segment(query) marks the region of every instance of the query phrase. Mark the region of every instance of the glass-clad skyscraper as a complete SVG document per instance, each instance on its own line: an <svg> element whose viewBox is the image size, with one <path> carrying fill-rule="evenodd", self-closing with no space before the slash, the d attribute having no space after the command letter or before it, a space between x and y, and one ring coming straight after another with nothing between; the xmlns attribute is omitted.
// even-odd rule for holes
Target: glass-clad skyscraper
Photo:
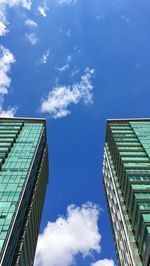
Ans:
<svg viewBox="0 0 150 266"><path fill-rule="evenodd" d="M48 153L46 137L46 123L45 119L0 118L0 265L4 266L15 265L33 265L34 258L40 222L48 178Z"/></svg>
<svg viewBox="0 0 150 266"><path fill-rule="evenodd" d="M119 265L126 266L150 266L150 119L132 119L130 120L107 120L107 126L106 139L104 151L104 159L103 166L104 184L112 225L119 262Z"/></svg>

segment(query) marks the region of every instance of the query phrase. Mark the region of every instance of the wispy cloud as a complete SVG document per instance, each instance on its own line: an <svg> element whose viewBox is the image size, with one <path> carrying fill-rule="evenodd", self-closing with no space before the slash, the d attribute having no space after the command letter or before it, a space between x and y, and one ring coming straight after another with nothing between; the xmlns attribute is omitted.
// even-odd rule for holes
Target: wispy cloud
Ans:
<svg viewBox="0 0 150 266"><path fill-rule="evenodd" d="M61 67L56 67L57 70L61 71L61 72L66 70L69 69L69 65L72 59L72 58L69 54L66 59L66 60L65 64Z"/></svg>
<svg viewBox="0 0 150 266"><path fill-rule="evenodd" d="M57 0L55 1L59 4L76 4L77 2L77 0Z"/></svg>
<svg viewBox="0 0 150 266"><path fill-rule="evenodd" d="M38 41L38 39L35 33L26 34L28 33L25 34L26 38L31 45L35 45Z"/></svg>
<svg viewBox="0 0 150 266"><path fill-rule="evenodd" d="M1 36L5 35L8 31L7 27L9 23L8 24L7 17L7 7L11 8L18 5L22 6L22 7L27 9L31 9L31 4L32 4L30 0L8 0L10 1L6 0L0 0L0 36Z"/></svg>
<svg viewBox="0 0 150 266"><path fill-rule="evenodd" d="M101 21L105 19L105 15L103 14L101 15L97 15L96 18L97 21Z"/></svg>
<svg viewBox="0 0 150 266"><path fill-rule="evenodd" d="M130 21L127 15L120 15L120 18L127 23L131 22Z"/></svg>
<svg viewBox="0 0 150 266"><path fill-rule="evenodd" d="M4 95L8 94L8 90L10 86L11 82L11 78L9 76L11 70L11 66L15 61L15 59L12 53L7 49L3 46L1 44L0 49L0 116L14 116L15 112L16 112L16 108L14 107L8 107L8 109L7 110L3 110Z"/></svg>
<svg viewBox="0 0 150 266"><path fill-rule="evenodd" d="M109 259L102 259L104 260L100 260L96 262L91 264L91 266L115 266L114 261Z"/></svg>
<svg viewBox="0 0 150 266"><path fill-rule="evenodd" d="M46 64L47 63L50 52L49 50L46 50L43 54L40 59L40 64Z"/></svg>
<svg viewBox="0 0 150 266"><path fill-rule="evenodd" d="M86 68L85 71L84 75L81 76L81 79L79 83L76 83L71 86L62 86L53 88L49 93L47 98L42 100L42 105L41 103L40 111L43 113L48 113L54 118L59 118L64 117L71 113L71 111L67 108L72 104L78 104L82 99L85 104L89 104L93 102L93 95L92 90L93 92L92 78L94 73L94 69L92 69Z"/></svg>
<svg viewBox="0 0 150 266"><path fill-rule="evenodd" d="M81 48L80 50L76 44L73 48L73 50L77 53L75 54L80 54L81 52Z"/></svg>
<svg viewBox="0 0 150 266"><path fill-rule="evenodd" d="M68 206L67 211L66 217L60 217L54 222L49 222L43 232L38 239L37 248L35 258L34 266L49 266L47 265L56 266L68 266L73 265L77 254L81 253L84 259L87 256L92 255L92 251L100 252L100 244L101 236L99 232L97 222L98 222L99 212L98 206L89 202L79 207L72 205Z"/></svg>
<svg viewBox="0 0 150 266"><path fill-rule="evenodd" d="M32 28L38 27L37 26L38 24L34 21L30 19L27 19L25 22L26 25Z"/></svg>
<svg viewBox="0 0 150 266"><path fill-rule="evenodd" d="M80 70L78 69L80 68L76 69L72 72L71 77L72 78L78 74Z"/></svg>
<svg viewBox="0 0 150 266"><path fill-rule="evenodd" d="M44 17L47 17L47 13L46 13L49 9L47 6L47 4L45 0L43 4L44 5L39 5L38 8L39 13Z"/></svg>
<svg viewBox="0 0 150 266"><path fill-rule="evenodd" d="M142 66L138 63L136 65L137 70L138 69Z"/></svg>
<svg viewBox="0 0 150 266"><path fill-rule="evenodd" d="M67 37L71 37L71 30L68 30L66 33Z"/></svg>

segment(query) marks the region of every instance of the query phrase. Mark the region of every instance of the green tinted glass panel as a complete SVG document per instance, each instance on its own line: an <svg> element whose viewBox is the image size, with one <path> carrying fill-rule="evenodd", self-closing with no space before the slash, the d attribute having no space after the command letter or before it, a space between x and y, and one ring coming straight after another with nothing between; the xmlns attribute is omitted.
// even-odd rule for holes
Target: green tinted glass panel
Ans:
<svg viewBox="0 0 150 266"><path fill-rule="evenodd" d="M27 178L31 165L33 157L35 153L40 136L42 131L43 125L42 123L37 124L33 123L25 123L20 132L18 136L15 141L14 145L12 146L7 158L5 160L2 165L2 168L0 172L0 184L1 182L0 191L0 233L2 241L0 243L0 251L4 246L7 240L7 239L11 225L17 211L17 207L21 196L25 187L26 182ZM6 151L7 153L8 149L3 147L0 142L0 149ZM10 123L3 123L7 129L8 124L10 126ZM11 125L12 126L16 126L17 122ZM4 142L4 146L8 146L8 144ZM19 124L19 130L21 125L23 123ZM1 158L0 160L1 164L2 162Z"/></svg>

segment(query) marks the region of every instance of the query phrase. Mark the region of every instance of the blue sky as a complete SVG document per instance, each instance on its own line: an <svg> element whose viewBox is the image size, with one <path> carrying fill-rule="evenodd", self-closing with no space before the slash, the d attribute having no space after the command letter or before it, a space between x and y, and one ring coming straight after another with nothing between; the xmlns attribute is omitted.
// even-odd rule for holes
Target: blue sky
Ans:
<svg viewBox="0 0 150 266"><path fill-rule="evenodd" d="M49 181L41 225L35 265L52 266L113 266L117 264L113 241L104 192L102 177L103 148L105 139L106 118L149 117L150 77L150 2L137 0L40 0L33 1L27 0L0 0L0 37L1 41L0 52L0 116L47 117L47 133L49 148L49 156L50 172Z"/></svg>

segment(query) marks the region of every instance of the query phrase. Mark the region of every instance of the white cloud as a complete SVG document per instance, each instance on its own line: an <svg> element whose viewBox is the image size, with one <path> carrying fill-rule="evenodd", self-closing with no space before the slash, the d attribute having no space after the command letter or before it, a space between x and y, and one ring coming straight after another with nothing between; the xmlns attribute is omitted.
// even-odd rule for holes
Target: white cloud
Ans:
<svg viewBox="0 0 150 266"><path fill-rule="evenodd" d="M114 261L112 260L106 259L102 259L104 260L100 260L96 262L91 264L91 266L115 266Z"/></svg>
<svg viewBox="0 0 150 266"><path fill-rule="evenodd" d="M22 1L22 6L27 9L30 10L31 8L32 3L31 0L22 0L21 3Z"/></svg>
<svg viewBox="0 0 150 266"><path fill-rule="evenodd" d="M92 103L93 94L92 93L93 87L91 79L92 79L94 73L94 69L92 69L86 68L85 71L84 75L81 76L81 79L79 83L76 83L71 86L62 86L53 88L49 93L47 99L43 99L40 109L43 113L47 112L48 113L53 117L55 118L59 118L64 117L71 113L71 111L67 108L72 104L78 104L81 99L86 104Z"/></svg>
<svg viewBox="0 0 150 266"><path fill-rule="evenodd" d="M98 222L99 210L97 206L91 203L87 203L79 207L72 205L68 206L67 211L67 217L61 216L54 222L48 222L48 223L43 233L39 235L36 252L34 266L70 266L74 263L76 255L80 253L84 258L89 255L92 255L92 251L100 252L100 244L101 236L99 232L97 222Z"/></svg>
<svg viewBox="0 0 150 266"><path fill-rule="evenodd" d="M10 74L11 66L15 61L15 59L12 53L7 49L3 46L1 44L0 49L0 116L14 116L15 112L16 112L16 108L14 107L10 107L6 110L3 110L4 95L8 94L8 90L10 86L11 82L11 78L8 75Z"/></svg>
<svg viewBox="0 0 150 266"><path fill-rule="evenodd" d="M0 21L0 36L2 36L6 34L8 30L7 29L6 24L5 26L4 21L2 21L4 22Z"/></svg>
<svg viewBox="0 0 150 266"><path fill-rule="evenodd" d="M4 48L5 47L1 45L0 48L0 92L1 96L3 93L3 95L8 93L8 89L10 85L11 81L10 77L8 75L10 71L11 64L15 62L15 59L13 55L8 49Z"/></svg>
<svg viewBox="0 0 150 266"><path fill-rule="evenodd" d="M31 34L27 34L25 35L27 39L30 43L31 45L35 45L37 43L38 39L35 33L29 33Z"/></svg>
<svg viewBox="0 0 150 266"><path fill-rule="evenodd" d="M18 5L22 6L22 7L27 9L31 9L31 4L32 4L30 0L8 0L10 1L6 0L0 0L0 36L1 36L5 35L8 31L7 27L9 23L8 24L7 17L7 11L6 13L7 7L11 7L11 8L16 6Z"/></svg>
<svg viewBox="0 0 150 266"><path fill-rule="evenodd" d="M0 106L0 117L14 117L16 113L17 109L16 107L8 107L8 109L7 110L3 110L2 106Z"/></svg>
<svg viewBox="0 0 150 266"><path fill-rule="evenodd" d="M40 6L38 6L38 10L41 15L45 17L47 16L46 12L44 7Z"/></svg>
<svg viewBox="0 0 150 266"><path fill-rule="evenodd" d="M30 19L27 19L25 22L26 25L32 28L37 27L37 23L34 21Z"/></svg>
<svg viewBox="0 0 150 266"><path fill-rule="evenodd" d="M72 58L69 54L66 59L66 60L65 64L61 67L56 67L57 70L61 71L61 72L66 70L69 69L69 65L72 59Z"/></svg>
<svg viewBox="0 0 150 266"><path fill-rule="evenodd" d="M48 50L46 50L46 51L42 56L40 60L40 64L46 64L49 56L50 51Z"/></svg>
<svg viewBox="0 0 150 266"><path fill-rule="evenodd" d="M56 0L58 4L76 4L77 2L77 0Z"/></svg>

